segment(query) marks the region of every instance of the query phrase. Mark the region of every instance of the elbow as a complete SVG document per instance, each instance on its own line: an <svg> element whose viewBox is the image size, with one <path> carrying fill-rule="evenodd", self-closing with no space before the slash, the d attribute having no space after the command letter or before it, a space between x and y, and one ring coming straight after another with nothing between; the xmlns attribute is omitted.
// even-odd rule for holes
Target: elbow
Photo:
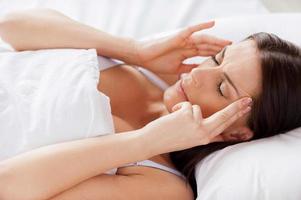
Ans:
<svg viewBox="0 0 301 200"><path fill-rule="evenodd" d="M15 41L17 37L18 33L18 28L22 22L23 24L25 19L23 18L22 14L21 14L17 12L13 12L15 13L10 13L4 16L0 19L0 36L2 40L11 45L14 49L18 50L18 46L15 45Z"/></svg>
<svg viewBox="0 0 301 200"><path fill-rule="evenodd" d="M48 9L31 9L29 10L12 12L0 18L0 38L7 43L17 51L28 50L35 41L35 37L41 35L47 28L47 24L53 21L55 21L56 17L61 15L60 13L54 10Z"/></svg>
<svg viewBox="0 0 301 200"><path fill-rule="evenodd" d="M35 22L40 17L36 14L36 10L27 10L25 11L17 11L9 13L0 18L0 35L1 39L7 43L16 50L18 51L25 50L24 48L24 44L28 38L26 37L31 37L30 32L34 27Z"/></svg>

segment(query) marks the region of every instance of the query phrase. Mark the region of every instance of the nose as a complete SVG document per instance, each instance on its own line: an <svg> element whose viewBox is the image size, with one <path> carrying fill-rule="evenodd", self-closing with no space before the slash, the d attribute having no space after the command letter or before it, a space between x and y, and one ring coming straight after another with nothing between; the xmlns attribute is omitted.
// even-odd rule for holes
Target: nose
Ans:
<svg viewBox="0 0 301 200"><path fill-rule="evenodd" d="M200 86L202 83L206 82L207 78L208 80L213 78L213 76L211 75L215 74L215 71L217 70L210 68L195 68L191 70L190 74L193 81L194 83L195 81L196 86Z"/></svg>

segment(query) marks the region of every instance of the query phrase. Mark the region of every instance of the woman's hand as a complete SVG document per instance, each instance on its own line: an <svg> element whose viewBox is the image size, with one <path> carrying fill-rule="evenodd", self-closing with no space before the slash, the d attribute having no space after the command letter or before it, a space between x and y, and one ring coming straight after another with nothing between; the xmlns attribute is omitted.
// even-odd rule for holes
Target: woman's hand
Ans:
<svg viewBox="0 0 301 200"><path fill-rule="evenodd" d="M150 123L143 128L149 136L148 141L157 141L152 144L150 151L154 151L159 154L191 148L196 146L203 145L214 142L223 141L219 135L234 122L246 113L250 111L251 107L251 98L243 98L236 101L207 118L203 118L201 110L198 105L192 105L188 102L183 102L174 106L174 112L158 119Z"/></svg>
<svg viewBox="0 0 301 200"><path fill-rule="evenodd" d="M201 34L194 34L195 32L213 27L214 25L214 21L204 23L193 26L188 27L183 29L172 35L157 39L153 39L145 41L135 41L135 48L136 54L135 61L132 63L137 65L142 66L152 71L160 73L177 74L190 71L190 70L198 65L192 64L183 64L183 61L188 58L196 56L211 56L216 54L221 51L224 46L231 44L231 42L223 39L217 38L213 36Z"/></svg>

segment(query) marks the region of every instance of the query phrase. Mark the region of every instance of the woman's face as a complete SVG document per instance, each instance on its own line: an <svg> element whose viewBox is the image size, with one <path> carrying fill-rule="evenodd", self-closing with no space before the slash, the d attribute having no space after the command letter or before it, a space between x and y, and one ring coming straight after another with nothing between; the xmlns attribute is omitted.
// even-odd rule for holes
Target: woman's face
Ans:
<svg viewBox="0 0 301 200"><path fill-rule="evenodd" d="M164 102L170 113L173 106L182 101L188 101L192 104L196 104L200 106L202 111L203 117L205 118L222 109L239 98L246 96L254 97L260 94L261 86L261 74L259 56L255 42L251 40L247 40L242 42L228 46L213 58L210 58L206 60L196 68L193 69L190 73L184 74L181 77L175 84L167 89L164 94ZM227 130L237 131L233 129L244 129L246 126L247 114L228 128Z"/></svg>

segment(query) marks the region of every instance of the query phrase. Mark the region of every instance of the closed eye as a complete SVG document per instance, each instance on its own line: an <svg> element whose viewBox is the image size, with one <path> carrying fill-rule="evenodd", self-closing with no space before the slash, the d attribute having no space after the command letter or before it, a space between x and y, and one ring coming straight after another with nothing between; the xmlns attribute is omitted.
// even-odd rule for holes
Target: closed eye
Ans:
<svg viewBox="0 0 301 200"><path fill-rule="evenodd" d="M221 86L223 82L223 79L222 82L221 80L217 86L217 91L221 96L225 96L224 95L221 89ZM217 64L215 65L220 65L215 57L216 56L211 56L211 59Z"/></svg>

